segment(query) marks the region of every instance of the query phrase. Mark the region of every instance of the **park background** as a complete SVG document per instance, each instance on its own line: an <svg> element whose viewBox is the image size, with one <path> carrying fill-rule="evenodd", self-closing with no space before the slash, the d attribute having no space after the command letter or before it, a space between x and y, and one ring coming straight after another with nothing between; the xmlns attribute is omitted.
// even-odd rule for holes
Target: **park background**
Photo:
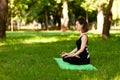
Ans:
<svg viewBox="0 0 120 80"><path fill-rule="evenodd" d="M119 52L120 46L120 13L120 0L1 0L0 3L0 80L120 80L120 63L119 65L120 57ZM75 40L79 37L79 32L75 31L74 22L75 18L83 16L89 24L89 29L88 33L89 39L89 51L91 55L91 62L99 71L90 71L64 70L60 69L56 63L53 58L56 57L60 57L60 54L64 51L68 51L72 50L75 46Z"/></svg>

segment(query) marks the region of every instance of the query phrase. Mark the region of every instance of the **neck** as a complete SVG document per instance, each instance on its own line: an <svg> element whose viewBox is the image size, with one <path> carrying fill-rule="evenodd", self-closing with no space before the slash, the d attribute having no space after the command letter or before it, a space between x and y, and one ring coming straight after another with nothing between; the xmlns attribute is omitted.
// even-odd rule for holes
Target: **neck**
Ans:
<svg viewBox="0 0 120 80"><path fill-rule="evenodd" d="M84 31L80 31L80 34L84 34L85 32Z"/></svg>
<svg viewBox="0 0 120 80"><path fill-rule="evenodd" d="M81 36L86 33L84 32L80 32L80 36Z"/></svg>

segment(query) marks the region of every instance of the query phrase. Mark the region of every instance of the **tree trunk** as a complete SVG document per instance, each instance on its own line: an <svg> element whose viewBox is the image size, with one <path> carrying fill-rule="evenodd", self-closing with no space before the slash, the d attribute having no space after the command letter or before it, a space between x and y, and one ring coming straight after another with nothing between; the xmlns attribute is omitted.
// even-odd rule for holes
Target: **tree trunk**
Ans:
<svg viewBox="0 0 120 80"><path fill-rule="evenodd" d="M88 10L86 10L86 22L89 23L88 16Z"/></svg>
<svg viewBox="0 0 120 80"><path fill-rule="evenodd" d="M68 24L69 20L68 13L68 5L66 0L64 0L63 3L63 13L62 11L63 15L63 18L61 20L61 30L64 31L68 30Z"/></svg>
<svg viewBox="0 0 120 80"><path fill-rule="evenodd" d="M14 30L14 24L12 14L11 12L11 23L10 28L13 33Z"/></svg>
<svg viewBox="0 0 120 80"><path fill-rule="evenodd" d="M6 36L6 31L5 33L6 29L7 25L6 26L7 21L7 17L8 7L8 0L0 0L0 38L5 38Z"/></svg>
<svg viewBox="0 0 120 80"><path fill-rule="evenodd" d="M97 32L98 30L101 34L102 33L104 21L103 9L101 5L98 7L97 22Z"/></svg>
<svg viewBox="0 0 120 80"><path fill-rule="evenodd" d="M109 36L110 25L112 20L112 14L111 10L112 6L114 0L110 0L109 3L105 17L105 19L103 27L102 37L103 39L107 39Z"/></svg>
<svg viewBox="0 0 120 80"><path fill-rule="evenodd" d="M21 24L21 20L19 18L17 21L17 29L19 32Z"/></svg>
<svg viewBox="0 0 120 80"><path fill-rule="evenodd" d="M46 24L45 27L46 25L46 30L48 30L48 20L47 9L45 11L45 16Z"/></svg>

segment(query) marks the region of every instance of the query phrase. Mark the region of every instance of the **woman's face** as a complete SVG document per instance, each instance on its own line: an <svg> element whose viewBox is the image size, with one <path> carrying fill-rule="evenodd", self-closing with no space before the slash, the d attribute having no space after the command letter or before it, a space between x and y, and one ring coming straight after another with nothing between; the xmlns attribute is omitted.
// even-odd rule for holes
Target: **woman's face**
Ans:
<svg viewBox="0 0 120 80"><path fill-rule="evenodd" d="M75 26L78 31L81 31L83 26L84 25L79 24L79 22L77 20Z"/></svg>

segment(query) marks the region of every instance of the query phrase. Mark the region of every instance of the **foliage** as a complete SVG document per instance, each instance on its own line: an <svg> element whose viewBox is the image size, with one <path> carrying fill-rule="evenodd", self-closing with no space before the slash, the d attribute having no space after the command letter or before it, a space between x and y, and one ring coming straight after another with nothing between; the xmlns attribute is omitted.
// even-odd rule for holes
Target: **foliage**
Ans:
<svg viewBox="0 0 120 80"><path fill-rule="evenodd" d="M9 0L9 16L12 16L10 15L11 13L14 18L14 20L18 19L19 18L26 19L24 20L31 21L35 19L38 19L39 21L43 21L45 22L46 15L48 15L48 19L51 14L56 18L58 16L56 16L57 14L60 18L62 14L61 15L62 11L62 7L61 3L62 4L61 0L25 0L27 1L23 0L11 0L11 1ZM80 3L84 0L80 1L78 0L72 1L74 0L68 0L68 3L70 3L74 2L75 5L82 4ZM77 13L75 7L74 9L72 8L69 9L73 10L73 13L69 12L69 14L74 14L72 13L78 14L74 16L76 17L78 15L82 14L80 13ZM77 8L79 11L79 7L81 10L82 8L81 9L79 5ZM71 6L73 4L69 5L70 8ZM85 13L81 13L83 14Z"/></svg>
<svg viewBox="0 0 120 80"><path fill-rule="evenodd" d="M91 12L95 10L97 10L98 6L101 5L105 4L105 5L109 4L107 2L109 1L106 0L86 0L82 2L81 7L83 7L86 11ZM91 6L91 4L92 4L92 5Z"/></svg>
<svg viewBox="0 0 120 80"><path fill-rule="evenodd" d="M4 40L0 40L0 79L3 80L119 80L120 78L120 63L119 65L120 57L119 59L120 48L119 43L120 45L120 32L118 33L116 32L112 33L112 37L107 40L103 40L101 39L99 34L91 32L88 33L89 39L89 51L91 55L91 64L92 64L98 68L98 71L81 71L61 70L54 60L52 59L55 57L60 57L61 52L64 51L71 51L75 46L75 41L78 37L80 33L72 31L64 32L65 33L58 31L36 32L32 32L22 31L20 32L7 32L7 38Z"/></svg>
<svg viewBox="0 0 120 80"><path fill-rule="evenodd" d="M120 14L120 10L119 7L120 9L120 4L119 0L114 0L112 10L113 15L114 13L113 18L113 20L120 19L120 15L119 12Z"/></svg>
<svg viewBox="0 0 120 80"><path fill-rule="evenodd" d="M10 14L12 14L14 18L17 17L17 19L21 17L24 19L24 18L27 19L32 20L36 18L43 9L45 6L51 5L50 2L50 1L53 2L50 0L9 0L9 10Z"/></svg>
<svg viewBox="0 0 120 80"><path fill-rule="evenodd" d="M9 14L9 16L13 15L11 16L16 18L15 19L17 18L24 17L26 16L22 14L25 14L25 9L29 8L27 7L29 6L21 1L23 0L8 0L8 4L9 10L8 8L9 12L8 10Z"/></svg>
<svg viewBox="0 0 120 80"><path fill-rule="evenodd" d="M94 5L90 5L96 2L94 1L96 0L84 0L86 1L82 2L81 7L83 7L86 11L91 12L92 10L96 10L96 6Z"/></svg>
<svg viewBox="0 0 120 80"><path fill-rule="evenodd" d="M62 17L62 0L8 0L9 9L8 13L9 11L9 19L11 16L15 19L13 20L21 19L26 21L27 22L32 22L33 20L37 20L42 23L43 21L45 24L46 18L47 17L49 22L51 14L54 18L54 23L58 22L60 20L58 19ZM87 11L90 22L91 22L95 21L97 12L97 9L98 5L103 5L104 9L104 13L107 7L108 3L109 0L67 0L69 9L69 13L70 21L71 23L74 17L75 18L79 16L84 16L85 18L86 14L86 10ZM118 10L114 9L117 7L114 7L113 10L114 15L114 19L116 19L117 15L118 16L120 15L115 12ZM114 4L120 3L116 1L115 2ZM119 14L119 11L118 12Z"/></svg>

